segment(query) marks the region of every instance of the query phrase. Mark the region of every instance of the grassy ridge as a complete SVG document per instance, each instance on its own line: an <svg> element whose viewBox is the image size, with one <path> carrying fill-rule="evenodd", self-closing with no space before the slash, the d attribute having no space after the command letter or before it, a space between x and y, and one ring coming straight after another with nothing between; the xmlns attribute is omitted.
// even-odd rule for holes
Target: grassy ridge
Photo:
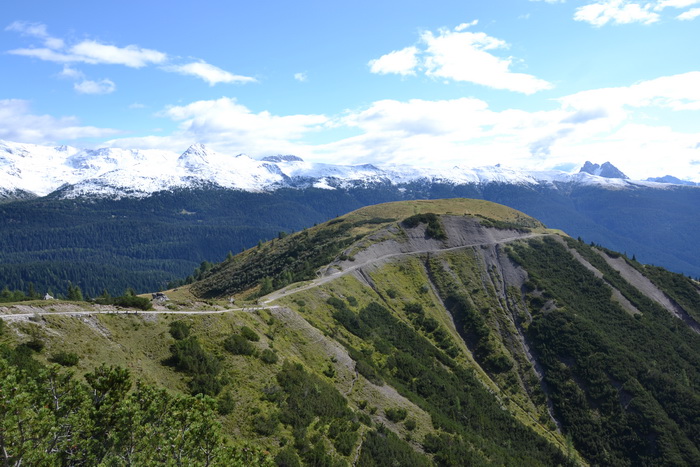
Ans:
<svg viewBox="0 0 700 467"><path fill-rule="evenodd" d="M481 200L451 199L428 201L406 201L376 205L360 209L317 226L287 236L283 236L248 250L215 267L206 278L190 287L194 294L206 298L238 294L259 285L258 295L264 295L291 283L314 278L318 268L331 262L353 243L398 221L422 218L429 214L434 220L433 224L428 223L428 230L433 229L441 239L446 235L437 224L437 216L442 214L475 216L497 226L544 229L543 225L534 219L508 207Z"/></svg>

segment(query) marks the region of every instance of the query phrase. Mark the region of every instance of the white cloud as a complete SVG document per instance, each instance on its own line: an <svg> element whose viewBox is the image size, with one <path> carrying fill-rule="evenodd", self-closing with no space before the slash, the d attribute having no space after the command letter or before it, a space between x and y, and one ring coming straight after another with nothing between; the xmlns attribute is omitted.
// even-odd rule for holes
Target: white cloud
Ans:
<svg viewBox="0 0 700 467"><path fill-rule="evenodd" d="M13 31L18 32L23 35L32 36L42 38L48 36L46 25L39 23L33 23L22 21L15 21L9 25L4 29L7 31Z"/></svg>
<svg viewBox="0 0 700 467"><path fill-rule="evenodd" d="M658 78L624 87L591 90L559 99L561 106L554 110L531 112L515 109L493 111L484 101L466 98L440 101L411 100L407 101L384 100L375 102L366 108L347 114L340 120L339 124L361 131L358 135L313 148L314 154L352 163L405 163L420 166L445 167L455 165L470 167L502 163L507 166L544 170L565 166L578 166L593 155L601 162L609 160L631 176L638 179L670 173L700 181L700 167L690 165L690 161L700 159L700 132L679 132L670 127L648 124L648 116L655 107L681 111L700 111L700 71L686 74ZM644 115L637 112L637 108L644 108Z"/></svg>
<svg viewBox="0 0 700 467"><path fill-rule="evenodd" d="M644 5L626 0L605 0L600 2L590 4L577 8L574 17L575 21L581 21L589 23L595 26L600 27L609 23L618 24L625 24L636 23L649 24L657 22L660 18L659 14L652 11L653 4L649 3L645 3Z"/></svg>
<svg viewBox="0 0 700 467"><path fill-rule="evenodd" d="M79 70L73 68L68 65L64 65L63 69L62 70L59 74L59 76L66 78L73 79L75 80L84 78L84 73L83 73Z"/></svg>
<svg viewBox="0 0 700 467"><path fill-rule="evenodd" d="M497 164L534 170L548 170L557 167L578 167L593 154L599 162L610 161L634 178L664 175L668 173L700 180L700 167L691 166L690 161L700 159L700 132L683 133L664 126L648 125L649 120L639 120L635 110L644 106L646 115L654 106L687 111L700 111L700 86L692 87L700 77L700 72L653 79L626 87L592 90L567 96L559 100L560 107L552 110L533 112L516 109L492 110L484 100L469 98L433 101L418 99L404 101L385 99L332 118L322 115L274 115L267 111L255 112L229 98L199 101L164 109L159 115L178 123L178 129L170 135L111 140L108 145L123 147L153 147L180 150L194 141L201 141L223 152L234 154L242 152L257 156L279 153L295 154L310 160L348 164L370 163L381 164L401 163L435 167L471 167ZM331 142L311 143L316 133L328 140L326 130L354 134Z"/></svg>
<svg viewBox="0 0 700 467"><path fill-rule="evenodd" d="M300 72L294 74L294 79L300 82L307 82L308 78L308 76L306 72Z"/></svg>
<svg viewBox="0 0 700 467"><path fill-rule="evenodd" d="M700 3L700 0L660 0L654 8L654 10L660 11L668 7L679 8L684 8Z"/></svg>
<svg viewBox="0 0 700 467"><path fill-rule="evenodd" d="M87 79L83 72L68 65L64 65L62 70L58 75L59 77L69 79L74 81L73 89L80 94L91 94L96 95L113 93L116 89L116 86L114 82L108 79L104 79L97 81Z"/></svg>
<svg viewBox="0 0 700 467"><path fill-rule="evenodd" d="M23 56L64 64L83 63L94 65L120 65L132 68L141 68L152 65L160 65L163 70L196 77L202 79L211 86L221 83L247 83L256 82L255 78L233 74L220 68L200 60L193 62L181 64L177 63L178 59L158 50L143 48L136 45L130 45L123 47L101 43L95 40L84 40L67 47L63 40L49 36L45 25L38 23L13 22L5 29L18 32L24 36L35 37L44 40L44 48L35 46L10 50L7 53ZM85 88L96 89L92 84L86 82ZM62 76L66 76L65 67ZM108 89L103 84L102 89Z"/></svg>
<svg viewBox="0 0 700 467"><path fill-rule="evenodd" d="M422 41L427 45L425 58L426 75L430 76L474 83L498 89L502 89L529 94L553 87L550 83L530 75L511 71L512 58L499 58L488 51L509 47L506 42L483 33L442 31L436 36L431 32L425 32L422 36Z"/></svg>
<svg viewBox="0 0 700 467"><path fill-rule="evenodd" d="M78 92L82 94L108 94L113 92L117 89L115 83L108 79L103 79L99 81L85 80L74 84L74 89Z"/></svg>
<svg viewBox="0 0 700 467"><path fill-rule="evenodd" d="M197 141L211 145L219 150L234 153L245 152L254 155L264 155L282 153L299 153L299 148L305 147L302 138L309 133L318 131L330 122L324 115L274 115L266 111L256 113L244 106L237 103L235 99L223 97L219 99L198 101L182 106L170 106L158 114L178 123L178 130L170 136L122 139L109 141L108 145L123 147L172 147L183 143Z"/></svg>
<svg viewBox="0 0 700 467"><path fill-rule="evenodd" d="M179 65L168 66L163 69L185 75L189 75L197 77L205 81L211 86L221 83L236 83L241 84L245 83L258 82L255 78L233 74L202 61Z"/></svg>
<svg viewBox="0 0 700 467"><path fill-rule="evenodd" d="M102 44L95 41L83 41L63 51L45 47L35 47L14 49L8 52L12 54L31 57L59 63L115 64L135 68L141 68L150 64L158 64L167 61L167 55L155 50L140 48L134 45L130 45L122 48L111 45Z"/></svg>
<svg viewBox="0 0 700 467"><path fill-rule="evenodd" d="M476 26L478 24L478 20L474 20L472 21L467 23L463 23L454 28L455 31L460 32L470 27Z"/></svg>
<svg viewBox="0 0 700 467"><path fill-rule="evenodd" d="M86 40L66 48L62 40L54 38L49 38L48 43L53 47L35 47L14 49L8 52L12 54L32 57L47 61L62 63L114 64L135 68L140 68L150 64L157 64L165 62L168 58L166 54L155 50L142 48L132 45L124 47L102 44L92 40Z"/></svg>
<svg viewBox="0 0 700 467"><path fill-rule="evenodd" d="M457 137L462 140L466 135L470 138L482 136L483 126L493 122L492 116L485 101L471 98L462 98L454 100L430 101L415 99L404 102L393 100L383 100L375 102L367 109L347 115L340 121L343 125L360 128L366 133L377 134L393 135L399 138L408 138L420 135Z"/></svg>
<svg viewBox="0 0 700 467"><path fill-rule="evenodd" d="M533 161L531 145L563 127L574 126L559 124L566 114L560 111L530 113L518 110L492 111L482 99L461 98L452 100L430 101L418 99L406 101L384 100L375 102L365 109L348 114L341 119L342 125L361 130L361 134L319 147L315 148L317 154L332 154L338 160L355 163L371 162L379 164L404 163L419 166L448 167L456 165L470 167L503 163L507 165L534 168L542 167L543 161ZM548 145L553 146L556 141L552 140Z"/></svg>
<svg viewBox="0 0 700 467"><path fill-rule="evenodd" d="M687 21L692 20L700 16L700 8L693 8L677 16L677 19Z"/></svg>
<svg viewBox="0 0 700 467"><path fill-rule="evenodd" d="M48 115L36 115L31 113L29 101L17 99L0 100L0 139L39 144L51 144L61 141L70 141L85 138L104 138L120 133L117 130L90 126L82 126L75 117L62 117L58 118Z"/></svg>
<svg viewBox="0 0 700 467"><path fill-rule="evenodd" d="M55 38L49 35L45 24L39 23L31 23L20 21L15 21L6 27L4 30L18 32L24 36L36 37L42 39L44 42L45 46L51 49L59 49L64 47L64 41L61 39Z"/></svg>
<svg viewBox="0 0 700 467"><path fill-rule="evenodd" d="M120 47L103 44L90 40L79 42L70 48L71 53L87 63L98 64L116 64L134 68L140 68L150 64L160 64L167 60L167 54L155 50L142 48L134 45L129 45L125 47Z"/></svg>
<svg viewBox="0 0 700 467"><path fill-rule="evenodd" d="M430 31L422 33L420 39L420 48L413 46L392 52L369 62L371 72L385 74L415 75L418 70L423 71L426 76L456 81L469 82L498 89L504 89L529 94L552 88L551 84L532 75L512 71L513 57L500 58L491 51L508 48L508 44L504 41L480 32L465 32L464 30L477 22L460 24L454 31L442 29L436 34Z"/></svg>
<svg viewBox="0 0 700 467"><path fill-rule="evenodd" d="M412 46L397 51L393 51L380 57L380 58L371 60L368 64L372 73L381 74L415 75L415 69L419 64L417 56L418 50L416 47Z"/></svg>
<svg viewBox="0 0 700 467"><path fill-rule="evenodd" d="M578 109L594 107L598 108L621 109L625 107L660 107L675 110L700 110L700 72L696 71L644 81L625 87L604 88L580 92L560 99L565 106Z"/></svg>
<svg viewBox="0 0 700 467"><path fill-rule="evenodd" d="M46 61L50 61L60 63L72 63L84 61L80 57L56 51L49 48L39 48L34 47L30 48L21 48L8 51L11 54L35 58Z"/></svg>
<svg viewBox="0 0 700 467"><path fill-rule="evenodd" d="M577 8L574 16L574 20L586 22L598 27L608 24L629 24L633 23L652 24L661 20L661 14L666 8L684 9L694 5L700 4L700 0L600 0ZM691 20L700 15L697 9L691 9L676 16L677 20ZM545 1L549 3L564 3L566 0L529 0L533 1Z"/></svg>

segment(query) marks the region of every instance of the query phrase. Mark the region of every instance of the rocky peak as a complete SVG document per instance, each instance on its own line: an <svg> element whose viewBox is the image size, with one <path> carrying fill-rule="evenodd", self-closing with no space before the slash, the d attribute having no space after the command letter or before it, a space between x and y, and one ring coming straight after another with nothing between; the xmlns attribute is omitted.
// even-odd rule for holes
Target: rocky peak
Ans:
<svg viewBox="0 0 700 467"><path fill-rule="evenodd" d="M586 161L582 168L580 169L579 173L587 173L605 178L629 179L630 178L612 164L610 162L606 162L601 165L592 163L590 161Z"/></svg>

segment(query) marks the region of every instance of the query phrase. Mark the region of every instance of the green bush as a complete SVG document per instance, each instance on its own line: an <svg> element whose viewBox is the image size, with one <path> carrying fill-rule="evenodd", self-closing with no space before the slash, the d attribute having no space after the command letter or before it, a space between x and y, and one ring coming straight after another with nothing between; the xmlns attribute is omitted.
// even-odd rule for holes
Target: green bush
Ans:
<svg viewBox="0 0 700 467"><path fill-rule="evenodd" d="M23 344L24 345L28 348L35 352L40 352L44 349L45 345L43 341L36 337L31 340Z"/></svg>
<svg viewBox="0 0 700 467"><path fill-rule="evenodd" d="M232 334L224 340L223 345L226 350L236 355L252 355L255 351L255 347L245 338L239 334Z"/></svg>
<svg viewBox="0 0 700 467"><path fill-rule="evenodd" d="M403 221L404 225L410 228L415 227L422 223L427 224L426 231L426 237L439 240L443 240L447 238L447 236L437 215L433 213L425 213L423 214L417 214L408 218Z"/></svg>
<svg viewBox="0 0 700 467"><path fill-rule="evenodd" d="M278 418L275 414L267 415L259 415L254 418L252 422L253 430L257 433L264 436L269 436L275 433L279 424Z"/></svg>
<svg viewBox="0 0 700 467"><path fill-rule="evenodd" d="M278 357L276 353L270 349L264 349L261 353L260 358L264 363L271 364L277 363L278 359Z"/></svg>
<svg viewBox="0 0 700 467"><path fill-rule="evenodd" d="M288 446L280 450L275 458L275 462L278 467L301 467L301 461L299 457L292 446Z"/></svg>
<svg viewBox="0 0 700 467"><path fill-rule="evenodd" d="M402 408L389 408L384 411L387 419L395 423L403 420L407 417L407 413L406 409Z"/></svg>
<svg viewBox="0 0 700 467"><path fill-rule="evenodd" d="M216 396L221 390L223 386L220 379L213 377L209 374L195 374L188 384L188 386L192 395L202 394L209 396Z"/></svg>
<svg viewBox="0 0 700 467"><path fill-rule="evenodd" d="M247 326L243 326L241 329L241 335L245 338L250 341L256 342L260 340L260 338L257 333Z"/></svg>
<svg viewBox="0 0 700 467"><path fill-rule="evenodd" d="M333 307L339 311L342 311L347 310L347 305L343 301L336 297L329 297L326 302Z"/></svg>
<svg viewBox="0 0 700 467"><path fill-rule="evenodd" d="M217 412L221 415L228 415L233 412L235 406L235 402L230 392L227 391L220 396L217 401Z"/></svg>
<svg viewBox="0 0 700 467"><path fill-rule="evenodd" d="M190 335L190 326L182 320L177 320L179 321L174 321L169 324L169 331L172 337L177 340L182 340L186 338Z"/></svg>
<svg viewBox="0 0 700 467"><path fill-rule="evenodd" d="M79 356L74 353L64 351L60 351L50 356L48 361L59 364L63 366L74 366L78 364L79 360Z"/></svg>
<svg viewBox="0 0 700 467"><path fill-rule="evenodd" d="M199 343L196 337L192 336L187 339L176 342L170 348L172 355L170 359L171 364L181 371L191 373L196 373L217 374L220 369L220 364L216 358L204 350Z"/></svg>
<svg viewBox="0 0 700 467"><path fill-rule="evenodd" d="M120 307L127 308L134 308L146 311L152 309L152 303L148 298L135 296L136 295L124 295L124 296L113 298L113 304Z"/></svg>

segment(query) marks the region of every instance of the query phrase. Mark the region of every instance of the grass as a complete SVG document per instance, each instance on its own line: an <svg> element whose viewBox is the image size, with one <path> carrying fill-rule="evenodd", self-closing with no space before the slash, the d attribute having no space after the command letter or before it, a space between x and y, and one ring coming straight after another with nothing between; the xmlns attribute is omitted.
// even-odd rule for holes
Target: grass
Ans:
<svg viewBox="0 0 700 467"><path fill-rule="evenodd" d="M433 200L420 200L402 201L375 205L359 209L340 218L353 222L375 218L392 218L396 220L400 220L417 214L428 213L455 215L462 215L481 216L492 219L515 223L524 222L531 223L543 226L539 221L521 212L500 204L482 200L457 198L453 199Z"/></svg>

